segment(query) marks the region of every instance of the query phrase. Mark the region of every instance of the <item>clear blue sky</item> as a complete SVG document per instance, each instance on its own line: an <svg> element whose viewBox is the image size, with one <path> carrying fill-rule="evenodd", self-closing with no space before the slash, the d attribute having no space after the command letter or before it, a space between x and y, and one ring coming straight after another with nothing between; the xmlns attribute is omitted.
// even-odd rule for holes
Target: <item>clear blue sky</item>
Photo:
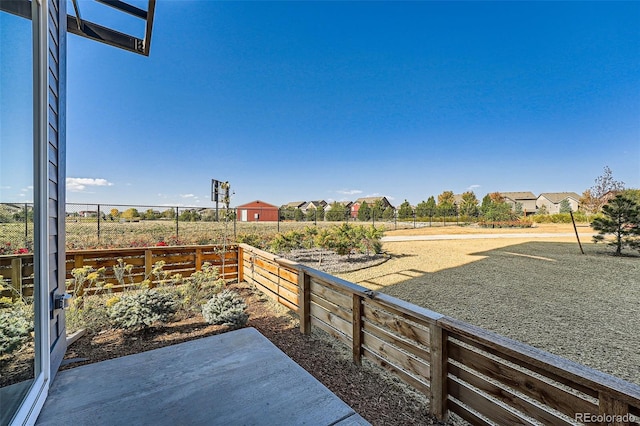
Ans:
<svg viewBox="0 0 640 426"><path fill-rule="evenodd" d="M608 165L616 178L631 187L640 188L640 2L364 2L272 2L158 1L150 57L146 58L71 35L68 40L67 153L68 202L210 206L210 179L229 180L235 193L232 206L258 199L278 205L291 201L324 199L328 201L382 195L398 206L405 198L414 204L449 189L458 194L470 189L480 198L493 191L584 192Z"/></svg>

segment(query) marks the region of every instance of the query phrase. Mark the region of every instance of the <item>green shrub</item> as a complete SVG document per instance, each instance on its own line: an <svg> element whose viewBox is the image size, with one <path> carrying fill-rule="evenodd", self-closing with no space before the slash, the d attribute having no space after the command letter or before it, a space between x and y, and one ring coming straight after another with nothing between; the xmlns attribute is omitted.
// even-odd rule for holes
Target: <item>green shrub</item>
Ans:
<svg viewBox="0 0 640 426"><path fill-rule="evenodd" d="M184 280L184 284L176 289L182 298L183 309L188 312L194 311L199 312L203 304L213 296L221 291L225 285L224 279L220 277L219 269L208 262L204 262L202 266L201 270L194 273L188 278Z"/></svg>
<svg viewBox="0 0 640 426"><path fill-rule="evenodd" d="M247 324L248 315L245 311L247 306L237 293L229 290L224 290L210 299L203 307L202 312L204 318L209 324L226 325L236 327L242 327Z"/></svg>
<svg viewBox="0 0 640 426"><path fill-rule="evenodd" d="M177 304L174 298L173 294L152 289L148 289L137 293L125 294L115 303L108 307L108 314L114 326L122 329L135 330L147 328L156 322L166 322L174 315L177 310Z"/></svg>
<svg viewBox="0 0 640 426"><path fill-rule="evenodd" d="M30 339L30 334L33 329L33 323L28 312L29 307L21 304L16 304L9 308L0 309L0 355L5 355L10 354L24 346Z"/></svg>
<svg viewBox="0 0 640 426"><path fill-rule="evenodd" d="M115 296L102 294L87 296L80 296L72 299L69 309L65 313L66 326L69 332L73 332L81 329L85 329L90 331L95 332L108 328L110 321L107 308L106 301Z"/></svg>

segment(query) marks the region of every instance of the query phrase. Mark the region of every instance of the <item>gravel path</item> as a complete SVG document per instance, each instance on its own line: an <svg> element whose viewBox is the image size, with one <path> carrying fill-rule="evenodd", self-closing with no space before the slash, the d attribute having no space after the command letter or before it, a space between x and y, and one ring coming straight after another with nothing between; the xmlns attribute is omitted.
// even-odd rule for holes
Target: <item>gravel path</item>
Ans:
<svg viewBox="0 0 640 426"><path fill-rule="evenodd" d="M513 233L498 233L496 234L470 234L448 235L407 235L387 236L382 238L382 242L420 241L451 240L484 239L495 239L514 238L519 239L523 238L523 234ZM553 238L561 238L566 237L571 238L575 238L575 233L536 233L534 234L526 234L526 238L540 238L544 239ZM580 237L590 237L596 234L589 235L585 234L581 234Z"/></svg>

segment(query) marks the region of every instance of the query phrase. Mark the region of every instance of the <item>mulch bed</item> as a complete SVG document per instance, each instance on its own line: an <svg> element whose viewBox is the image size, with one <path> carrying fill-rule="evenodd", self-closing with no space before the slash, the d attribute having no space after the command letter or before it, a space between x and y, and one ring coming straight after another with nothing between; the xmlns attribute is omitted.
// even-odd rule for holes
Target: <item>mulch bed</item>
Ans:
<svg viewBox="0 0 640 426"><path fill-rule="evenodd" d="M248 326L254 327L297 363L320 381L368 421L375 425L420 425L438 424L428 414L428 400L424 395L418 394L382 369L364 362L361 368L352 363L350 349L320 331L315 331L309 336L302 335L299 331L297 319L284 308L277 305L266 296L254 289L247 283L237 283L229 286L245 299L250 316ZM127 334L120 330L109 330L96 334L82 337L68 348L62 370L86 364L141 352L229 331L229 327L209 325L200 316L156 327L143 333Z"/></svg>

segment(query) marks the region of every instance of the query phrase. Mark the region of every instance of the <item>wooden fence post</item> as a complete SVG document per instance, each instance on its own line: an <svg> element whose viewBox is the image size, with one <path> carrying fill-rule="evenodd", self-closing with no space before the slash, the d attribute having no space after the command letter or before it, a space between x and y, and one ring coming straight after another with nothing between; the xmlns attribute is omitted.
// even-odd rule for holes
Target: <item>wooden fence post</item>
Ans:
<svg viewBox="0 0 640 426"><path fill-rule="evenodd" d="M298 279L299 292L298 301L299 309L300 331L302 334L309 335L311 331L310 316L310 276L305 273L303 269L299 270Z"/></svg>
<svg viewBox="0 0 640 426"><path fill-rule="evenodd" d="M629 405L617 399L615 399L610 395L600 392L599 393L598 397L599 403L599 415L604 416L610 416L612 420L607 420L606 417L602 425L621 426L629 426L629 421L621 421L629 415Z"/></svg>
<svg viewBox="0 0 640 426"><path fill-rule="evenodd" d="M238 278L237 278L239 283L244 281L244 250L241 246L237 246L238 268Z"/></svg>
<svg viewBox="0 0 640 426"><path fill-rule="evenodd" d="M11 298L15 301L18 297L18 295L23 296L22 291L22 261L21 257L11 258L11 284L15 291Z"/></svg>
<svg viewBox="0 0 640 426"><path fill-rule="evenodd" d="M154 286L152 275L153 265L153 254L152 250L148 249L144 251L145 259L145 279L149 279L151 283L148 288L153 288Z"/></svg>
<svg viewBox="0 0 640 426"><path fill-rule="evenodd" d="M430 385L430 413L435 416L439 420L445 420L447 413L447 398L448 394L447 385L448 364L447 343L447 332L441 328L436 321L430 327L430 370L431 374Z"/></svg>
<svg viewBox="0 0 640 426"><path fill-rule="evenodd" d="M201 271L202 267L202 249L200 248L196 248L195 251L195 257L194 261L195 265L195 271Z"/></svg>
<svg viewBox="0 0 640 426"><path fill-rule="evenodd" d="M352 320L352 342L353 362L357 365L361 365L362 353L362 322L363 300L359 294L353 293Z"/></svg>

